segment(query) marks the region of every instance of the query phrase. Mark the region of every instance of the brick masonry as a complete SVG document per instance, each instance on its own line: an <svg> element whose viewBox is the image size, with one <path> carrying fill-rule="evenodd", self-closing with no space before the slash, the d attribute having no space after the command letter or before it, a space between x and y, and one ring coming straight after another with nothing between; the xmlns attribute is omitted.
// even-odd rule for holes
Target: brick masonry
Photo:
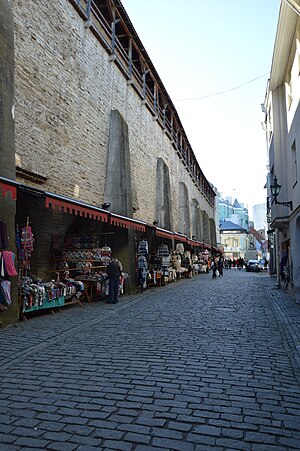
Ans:
<svg viewBox="0 0 300 451"><path fill-rule="evenodd" d="M174 230L178 230L179 193L179 181L183 182L188 188L190 202L196 198L202 211L206 211L209 218L213 218L214 210L196 187L173 147L168 137L117 67L89 29L84 27L84 22L68 0L57 0L50 5L48 1L11 0L15 25L16 99L16 156L17 166L48 178L43 189L81 200L98 206L103 202L109 134L110 110L118 110L128 123L133 195L137 209L135 217L151 222L155 219L157 158L162 158L169 168L172 199L172 206Z"/></svg>

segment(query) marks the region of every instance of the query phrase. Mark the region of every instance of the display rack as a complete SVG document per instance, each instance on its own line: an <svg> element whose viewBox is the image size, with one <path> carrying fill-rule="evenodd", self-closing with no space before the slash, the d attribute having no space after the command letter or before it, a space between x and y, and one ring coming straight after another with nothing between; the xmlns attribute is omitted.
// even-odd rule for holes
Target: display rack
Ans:
<svg viewBox="0 0 300 451"><path fill-rule="evenodd" d="M90 235L69 234L61 247L53 249L53 273L62 274L72 277L76 280L80 280L84 285L84 289L81 293L80 300L86 299L89 304L94 300L94 293L98 288L101 296L105 293L106 285L106 281L101 277L101 273L105 273L111 256L108 250L105 264L100 257L100 251L107 248L107 235L111 235L115 232L94 232ZM101 245L101 241L98 237L103 235L105 243ZM92 256L98 255L98 258L89 258Z"/></svg>

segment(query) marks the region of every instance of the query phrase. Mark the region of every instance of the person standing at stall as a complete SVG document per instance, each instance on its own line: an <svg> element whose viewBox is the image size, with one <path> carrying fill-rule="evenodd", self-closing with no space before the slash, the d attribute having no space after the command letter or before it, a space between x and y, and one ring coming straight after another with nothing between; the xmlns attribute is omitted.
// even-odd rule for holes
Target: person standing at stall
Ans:
<svg viewBox="0 0 300 451"><path fill-rule="evenodd" d="M118 302L119 298L119 285L121 273L121 267L119 263L116 259L112 259L107 268L107 274L109 278L109 303L111 303L115 304Z"/></svg>
<svg viewBox="0 0 300 451"><path fill-rule="evenodd" d="M217 275L217 263L215 259L213 257L212 263L211 261L211 266L210 266L212 270L212 278L215 279L216 279Z"/></svg>

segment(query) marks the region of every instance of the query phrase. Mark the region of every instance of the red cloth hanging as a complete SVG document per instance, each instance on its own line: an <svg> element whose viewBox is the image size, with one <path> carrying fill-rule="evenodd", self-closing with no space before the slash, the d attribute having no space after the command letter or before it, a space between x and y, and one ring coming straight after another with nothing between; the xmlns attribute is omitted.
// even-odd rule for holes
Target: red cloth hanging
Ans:
<svg viewBox="0 0 300 451"><path fill-rule="evenodd" d="M6 275L11 276L13 277L18 275L18 274L15 268L14 263L15 254L13 252L9 251L3 251L3 256L4 264ZM1 257L1 252L0 255Z"/></svg>

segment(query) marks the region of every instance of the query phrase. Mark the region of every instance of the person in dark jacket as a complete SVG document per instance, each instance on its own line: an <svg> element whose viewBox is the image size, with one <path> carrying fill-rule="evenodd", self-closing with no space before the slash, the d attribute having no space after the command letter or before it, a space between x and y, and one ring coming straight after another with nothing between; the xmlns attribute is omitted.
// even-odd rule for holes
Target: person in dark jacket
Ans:
<svg viewBox="0 0 300 451"><path fill-rule="evenodd" d="M217 275L217 272L216 272L218 268L217 267L217 263L215 259L213 259L212 263L211 261L211 266L210 266L212 270L212 278L215 279L216 279Z"/></svg>
<svg viewBox="0 0 300 451"><path fill-rule="evenodd" d="M217 264L218 272L219 270L219 275L220 277L223 276L224 259L221 257L220 257Z"/></svg>
<svg viewBox="0 0 300 451"><path fill-rule="evenodd" d="M115 304L118 302L119 292L119 284L121 273L121 268L119 262L114 259L110 262L110 263L107 268L107 272L109 279L109 295L110 301L108 302Z"/></svg>

